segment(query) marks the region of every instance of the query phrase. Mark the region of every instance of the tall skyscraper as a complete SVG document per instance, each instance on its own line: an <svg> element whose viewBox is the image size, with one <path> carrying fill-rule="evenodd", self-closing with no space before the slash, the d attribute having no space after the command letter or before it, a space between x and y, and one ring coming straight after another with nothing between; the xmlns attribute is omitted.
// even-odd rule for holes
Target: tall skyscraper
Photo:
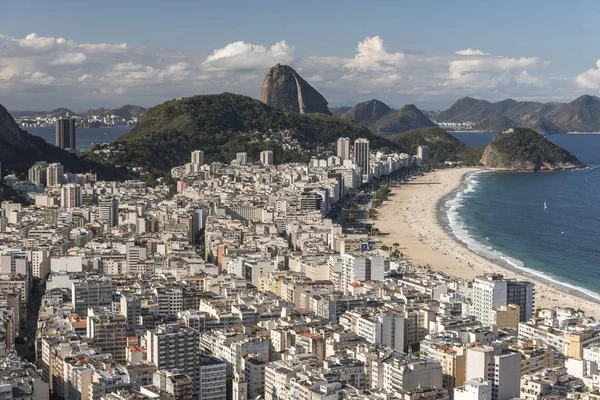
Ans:
<svg viewBox="0 0 600 400"><path fill-rule="evenodd" d="M349 160L350 158L350 139L346 137L342 138L339 138L337 142L337 156L339 157L343 160Z"/></svg>
<svg viewBox="0 0 600 400"><path fill-rule="evenodd" d="M204 163L204 151L200 150L196 150L191 153L191 162L192 164L203 165Z"/></svg>
<svg viewBox="0 0 600 400"><path fill-rule="evenodd" d="M428 163L429 150L428 146L422 145L417 148L417 158L419 159L420 165L424 165Z"/></svg>
<svg viewBox="0 0 600 400"><path fill-rule="evenodd" d="M80 207L82 204L82 197L81 186L78 184L67 184L62 187L61 194L61 208L71 208Z"/></svg>
<svg viewBox="0 0 600 400"><path fill-rule="evenodd" d="M370 144L369 140L362 138L355 140L354 145L354 163L360 166L362 175L369 175L370 171Z"/></svg>
<svg viewBox="0 0 600 400"><path fill-rule="evenodd" d="M107 197L99 200L99 220L105 223L110 227L114 227L118 225L118 200L113 197Z"/></svg>
<svg viewBox="0 0 600 400"><path fill-rule="evenodd" d="M64 178L64 169L62 165L58 163L54 163L47 166L46 172L46 183L48 187L52 187L57 186L61 184Z"/></svg>
<svg viewBox="0 0 600 400"><path fill-rule="evenodd" d="M260 154L260 161L263 165L267 166L268 165L274 165L274 155L273 151L269 150L265 150L267 151L262 151Z"/></svg>
<svg viewBox="0 0 600 400"><path fill-rule="evenodd" d="M76 149L76 133L75 120L71 118L59 118L56 122L56 131L55 142L56 146L62 149Z"/></svg>

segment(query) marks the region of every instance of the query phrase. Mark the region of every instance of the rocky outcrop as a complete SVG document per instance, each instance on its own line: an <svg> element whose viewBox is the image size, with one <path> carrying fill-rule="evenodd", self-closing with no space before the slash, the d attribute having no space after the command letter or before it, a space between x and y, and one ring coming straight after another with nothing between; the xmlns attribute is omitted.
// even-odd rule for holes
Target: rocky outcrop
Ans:
<svg viewBox="0 0 600 400"><path fill-rule="evenodd" d="M343 114L341 118L346 118L351 119L357 122L362 122L376 120L382 117L391 111L391 108L384 103L375 99L368 101L358 104Z"/></svg>
<svg viewBox="0 0 600 400"><path fill-rule="evenodd" d="M551 171L586 167L579 159L564 149L552 143L532 129L524 128L515 128L506 131L495 136L485 149L480 162L488 169L514 171Z"/></svg>
<svg viewBox="0 0 600 400"><path fill-rule="evenodd" d="M264 103L278 110L295 112L301 114L320 113L332 115L328 108L328 104L324 97L301 77L295 70L286 65L277 64L269 70L263 82L260 99Z"/></svg>

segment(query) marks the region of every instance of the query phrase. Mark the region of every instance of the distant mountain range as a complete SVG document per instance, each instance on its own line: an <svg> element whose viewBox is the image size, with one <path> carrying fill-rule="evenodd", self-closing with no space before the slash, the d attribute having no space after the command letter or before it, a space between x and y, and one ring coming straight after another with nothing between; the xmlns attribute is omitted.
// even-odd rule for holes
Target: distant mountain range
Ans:
<svg viewBox="0 0 600 400"><path fill-rule="evenodd" d="M428 112L429 117L437 122L458 123L473 122L471 130L501 132L509 128L522 127L534 129L539 133L548 134L572 132L600 132L600 98L589 95L583 95L569 103L546 103L523 101L517 101L510 99L492 103L488 101L466 97L458 100L447 110L439 112Z"/></svg>
<svg viewBox="0 0 600 400"><path fill-rule="evenodd" d="M52 111L10 111L10 114L16 119L44 117L52 118L55 117L76 116L84 118L88 118L94 115L101 117L114 115L120 118L129 120L133 118L139 118L147 109L143 107L134 105L125 105L119 108L111 109L101 108L88 110L80 113L76 113L69 109L65 108L59 108Z"/></svg>
<svg viewBox="0 0 600 400"><path fill-rule="evenodd" d="M415 106L411 104L403 106L401 109L395 110L379 100L375 99L360 103L352 107L341 107L330 109L333 115L338 115L342 118L352 120L361 124L369 128L382 136L387 137L400 133L416 129L437 126L428 117Z"/></svg>

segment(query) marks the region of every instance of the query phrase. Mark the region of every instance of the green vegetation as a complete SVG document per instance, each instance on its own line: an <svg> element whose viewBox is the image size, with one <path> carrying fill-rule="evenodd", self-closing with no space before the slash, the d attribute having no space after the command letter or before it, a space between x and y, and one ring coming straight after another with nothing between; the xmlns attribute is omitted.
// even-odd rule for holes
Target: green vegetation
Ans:
<svg viewBox="0 0 600 400"><path fill-rule="evenodd" d="M272 150L278 163L308 161L310 154L293 147L283 149L293 141L304 149L312 150L327 145L344 136L353 139L364 137L370 140L372 148L377 149L385 146L395 150L396 146L354 122L322 114L299 115L295 113L278 111L250 97L228 93L217 95L206 95L168 101L147 111L133 130L117 140L114 145L122 150L113 157L112 164L143 167L148 171L156 170L167 172L173 167L189 162L190 152L195 149L202 149L205 153L205 162L231 162L237 152L247 152L250 161L257 161L261 150ZM286 131L286 135L277 134Z"/></svg>
<svg viewBox="0 0 600 400"><path fill-rule="evenodd" d="M425 145L429 147L429 159L431 163L440 164L449 161L456 162L460 161L466 165L480 165L480 158L484 148L470 148L442 129L437 127L424 128L416 129L391 136L389 140L400 147L401 151L411 154L416 154L418 146Z"/></svg>
<svg viewBox="0 0 600 400"><path fill-rule="evenodd" d="M518 124L514 121L504 116L493 116L474 125L473 124L472 131L491 132L502 132L511 128L515 128Z"/></svg>
<svg viewBox="0 0 600 400"><path fill-rule="evenodd" d="M7 186L3 184L0 184L0 202L7 200L10 200L14 202L22 202L23 200L19 194L18 192Z"/></svg>
<svg viewBox="0 0 600 400"><path fill-rule="evenodd" d="M529 170L552 169L572 168L585 166L577 158L566 150L550 142L544 137L531 129L525 128L518 128L498 134L494 138L486 148L483 154L482 159L484 166L497 169L518 170Z"/></svg>
<svg viewBox="0 0 600 400"><path fill-rule="evenodd" d="M436 125L416 107L414 105L410 104L398 110L393 110L376 119L370 121L366 121L366 126L386 137L403 132L426 127L435 127Z"/></svg>

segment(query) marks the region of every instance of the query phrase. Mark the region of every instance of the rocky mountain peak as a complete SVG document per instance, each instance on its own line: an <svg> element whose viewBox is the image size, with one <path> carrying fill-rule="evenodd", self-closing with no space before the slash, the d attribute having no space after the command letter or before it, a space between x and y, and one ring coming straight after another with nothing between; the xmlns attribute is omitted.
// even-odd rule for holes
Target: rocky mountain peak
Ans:
<svg viewBox="0 0 600 400"><path fill-rule="evenodd" d="M292 111L300 114L317 113L332 115L327 106L327 102L323 96L307 82L293 69L286 65L277 64L268 71L262 85L260 99L264 103L274 108L285 111Z"/></svg>

